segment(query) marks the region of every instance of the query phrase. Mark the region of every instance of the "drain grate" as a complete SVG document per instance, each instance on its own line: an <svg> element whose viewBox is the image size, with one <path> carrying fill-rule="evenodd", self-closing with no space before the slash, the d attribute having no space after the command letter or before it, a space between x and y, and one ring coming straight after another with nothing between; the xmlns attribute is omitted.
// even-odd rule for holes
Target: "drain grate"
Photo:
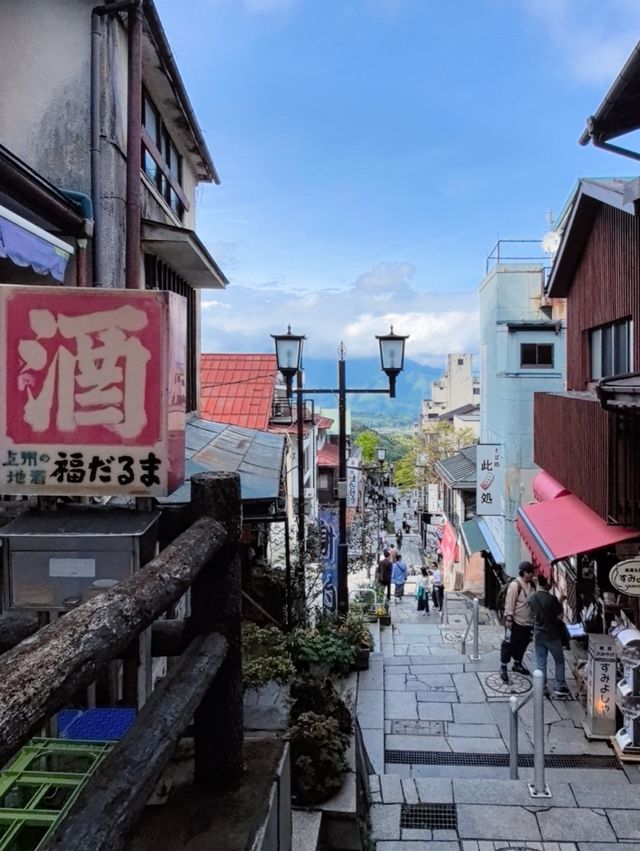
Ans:
<svg viewBox="0 0 640 851"><path fill-rule="evenodd" d="M421 803L417 804L405 804L401 805L400 829L408 829L457 830L457 819L456 808L454 804L436 804Z"/></svg>
<svg viewBox="0 0 640 851"><path fill-rule="evenodd" d="M391 733L397 735L415 735L438 736L444 736L444 721L427 721L411 720L409 721L391 720Z"/></svg>
<svg viewBox="0 0 640 851"><path fill-rule="evenodd" d="M391 764L442 765L491 767L509 767L509 754L485 754L418 751L386 750L385 755L385 762ZM546 768L609 769L619 769L619 764L615 757L604 755L574 755L548 754L544 758ZM518 754L518 766L524 768L533 767L533 754Z"/></svg>

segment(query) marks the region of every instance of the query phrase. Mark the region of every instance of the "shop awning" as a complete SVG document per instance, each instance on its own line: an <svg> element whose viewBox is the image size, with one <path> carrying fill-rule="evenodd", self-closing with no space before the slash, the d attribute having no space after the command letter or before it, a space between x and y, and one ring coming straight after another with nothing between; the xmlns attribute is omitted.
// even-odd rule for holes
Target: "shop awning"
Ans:
<svg viewBox="0 0 640 851"><path fill-rule="evenodd" d="M562 496L568 495L571 492L549 474L543 470L534 477L532 483L533 496L539 502L555 499Z"/></svg>
<svg viewBox="0 0 640 851"><path fill-rule="evenodd" d="M543 502L532 504L519 508L516 523L517 530L538 567L546 571L553 562L566 557L596 550L627 540L640 537L640 530L627 527L606 524L603 520L576 497L570 494Z"/></svg>
<svg viewBox="0 0 640 851"><path fill-rule="evenodd" d="M478 522L475 518L464 522L461 526L462 537L466 551L468 555L489 549L487 543L478 526Z"/></svg>
<svg viewBox="0 0 640 851"><path fill-rule="evenodd" d="M0 258L7 258L16 265L22 267L30 267L39 275L50 275L59 282L63 282L67 263L70 257L74 252L74 248L46 231L0 205Z"/></svg>
<svg viewBox="0 0 640 851"><path fill-rule="evenodd" d="M493 559L496 564L505 564L505 556L496 538L488 526L486 521L482 518L477 518L478 527L486 543L488 549Z"/></svg>

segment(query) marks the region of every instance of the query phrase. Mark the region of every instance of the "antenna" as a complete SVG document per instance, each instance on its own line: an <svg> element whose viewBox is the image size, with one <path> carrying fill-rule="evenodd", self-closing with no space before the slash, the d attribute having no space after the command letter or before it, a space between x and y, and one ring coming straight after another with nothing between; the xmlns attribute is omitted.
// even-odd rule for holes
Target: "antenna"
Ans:
<svg viewBox="0 0 640 851"><path fill-rule="evenodd" d="M543 237L541 245L544 252L549 255L553 256L557 252L561 239L559 232L554 229L554 221L552 208L550 208L545 215L545 219L548 230Z"/></svg>

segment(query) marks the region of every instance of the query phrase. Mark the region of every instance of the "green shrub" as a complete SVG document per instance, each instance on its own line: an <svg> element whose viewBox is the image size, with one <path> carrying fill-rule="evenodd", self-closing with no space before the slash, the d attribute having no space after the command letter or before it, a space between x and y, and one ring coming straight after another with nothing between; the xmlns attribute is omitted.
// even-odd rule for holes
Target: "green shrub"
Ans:
<svg viewBox="0 0 640 851"><path fill-rule="evenodd" d="M344 757L349 739L340 730L338 722L335 718L319 715L314 712L307 712L301 714L290 730L291 743L292 791L297 804L310 805L324 802L341 788L348 767Z"/></svg>
<svg viewBox="0 0 640 851"><path fill-rule="evenodd" d="M355 647L345 639L334 632L315 628L308 630L300 630L295 633L293 640L293 654L297 667L302 670L308 670L311 665L326 665L330 672L343 675L348 672L355 659Z"/></svg>
<svg viewBox="0 0 640 851"><path fill-rule="evenodd" d="M292 660L286 636L276 627L260 627L252 623L244 623L242 631L243 677L246 688L260 688L272 679L284 683L289 683L295 674L295 670Z"/></svg>
<svg viewBox="0 0 640 851"><path fill-rule="evenodd" d="M350 736L353 731L353 722L351 713L333 686L330 680L326 679L324 683L320 683L309 677L301 677L293 682L291 688L291 720L295 723L301 715L310 712L317 712L321 711L322 715L334 718L337 722L341 735Z"/></svg>

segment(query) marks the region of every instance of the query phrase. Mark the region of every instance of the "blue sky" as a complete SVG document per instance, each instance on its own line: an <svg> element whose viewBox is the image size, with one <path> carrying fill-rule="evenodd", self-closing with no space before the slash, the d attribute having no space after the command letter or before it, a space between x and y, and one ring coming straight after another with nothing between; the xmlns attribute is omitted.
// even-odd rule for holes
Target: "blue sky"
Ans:
<svg viewBox="0 0 640 851"><path fill-rule="evenodd" d="M640 36L640 3L636 0L189 0L155 0L223 184L199 189L197 231L232 282L225 292L203 293L202 351L272 351L269 334L291 329L307 335L306 354L333 358L342 338L349 358L376 355L375 333L385 333L392 321L397 332L411 335L406 355L425 364L440 365L446 351L477 351L477 287L484 273L486 258L498 239L541 238L547 229L546 212L558 214L578 177L637 174L633 161L577 144L587 117L595 110Z"/></svg>

